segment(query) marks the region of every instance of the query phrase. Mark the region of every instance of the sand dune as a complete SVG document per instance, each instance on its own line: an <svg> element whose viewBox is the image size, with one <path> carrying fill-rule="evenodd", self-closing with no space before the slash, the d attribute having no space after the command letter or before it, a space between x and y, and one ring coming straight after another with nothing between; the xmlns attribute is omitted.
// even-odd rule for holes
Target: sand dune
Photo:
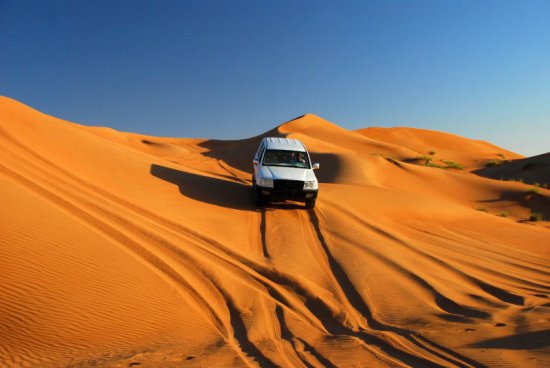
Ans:
<svg viewBox="0 0 550 368"><path fill-rule="evenodd" d="M309 113L260 136L237 141L152 137L95 127L87 127L53 118L8 98L0 98L0 303L0 367L108 366L172 367L251 367L544 367L550 365L550 223L527 221L533 212L550 219L550 191L515 181L491 180L470 172L417 165L413 159L434 149L436 155L474 168L501 152L510 160L522 157L501 148L455 136L410 129L349 131ZM256 209L250 201L250 161L261 137L269 134L302 139L320 164L320 195L315 210L306 211L301 204L283 203Z"/></svg>
<svg viewBox="0 0 550 368"><path fill-rule="evenodd" d="M405 147L416 152L417 161L422 163L426 160L419 157L430 157L434 163L444 165L444 161L449 161L457 163L463 166L470 171L484 166L490 160L517 159L522 158L522 156L487 142L479 140L474 140L443 132L414 128L401 127L389 128L370 127L356 131L361 135L387 143Z"/></svg>

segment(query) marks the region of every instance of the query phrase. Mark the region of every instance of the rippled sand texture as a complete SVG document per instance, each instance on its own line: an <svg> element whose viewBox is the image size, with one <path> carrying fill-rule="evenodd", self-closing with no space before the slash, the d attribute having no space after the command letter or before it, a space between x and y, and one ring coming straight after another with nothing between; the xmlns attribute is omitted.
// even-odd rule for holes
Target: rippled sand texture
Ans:
<svg viewBox="0 0 550 368"><path fill-rule="evenodd" d="M300 203L275 204L259 211L250 200L251 158L261 137L237 141L158 138L78 125L47 116L8 98L0 98L0 366L15 367L103 366L188 367L550 367L550 223L525 221L533 211L550 219L550 191L518 182L486 179L471 172L499 154L515 160L522 157L490 144L443 133L404 128L349 131L313 115L305 115L265 133L302 139L319 163L320 195L315 209L307 212ZM466 165L465 170L425 167L419 157L432 151L433 163L443 159Z"/></svg>

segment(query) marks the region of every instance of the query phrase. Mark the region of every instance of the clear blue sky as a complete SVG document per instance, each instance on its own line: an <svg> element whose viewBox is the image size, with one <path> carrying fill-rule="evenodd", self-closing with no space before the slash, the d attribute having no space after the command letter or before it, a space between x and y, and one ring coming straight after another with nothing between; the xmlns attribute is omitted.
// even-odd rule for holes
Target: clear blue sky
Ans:
<svg viewBox="0 0 550 368"><path fill-rule="evenodd" d="M550 151L550 1L467 1L459 0L423 1L286 1L282 0L168 1L54 1L0 0L0 94L9 96L49 114L83 124L111 126L116 129L162 136L225 138L244 138L258 134L303 113L312 112L349 129L371 126L411 126L446 131L477 139L484 139L528 156Z"/></svg>

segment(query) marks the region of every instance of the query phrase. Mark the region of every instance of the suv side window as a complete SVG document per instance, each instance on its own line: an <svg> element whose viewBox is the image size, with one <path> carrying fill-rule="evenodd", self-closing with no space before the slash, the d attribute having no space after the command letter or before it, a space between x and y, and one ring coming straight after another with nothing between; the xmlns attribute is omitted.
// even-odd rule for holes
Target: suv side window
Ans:
<svg viewBox="0 0 550 368"><path fill-rule="evenodd" d="M261 155L262 155L262 151L264 146L264 142L262 142L259 147L254 157L255 160L260 161Z"/></svg>
<svg viewBox="0 0 550 368"><path fill-rule="evenodd" d="M259 162L262 163L264 154L266 150L265 147L265 145L260 152L259 158Z"/></svg>

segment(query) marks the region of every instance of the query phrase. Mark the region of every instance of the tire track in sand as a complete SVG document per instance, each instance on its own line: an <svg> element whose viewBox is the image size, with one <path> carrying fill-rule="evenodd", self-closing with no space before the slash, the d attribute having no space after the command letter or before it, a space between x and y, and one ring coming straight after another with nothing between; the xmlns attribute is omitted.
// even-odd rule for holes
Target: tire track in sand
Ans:
<svg viewBox="0 0 550 368"><path fill-rule="evenodd" d="M301 246L309 246L315 259L320 262L319 266L336 292L342 309L347 313L343 321L336 314L319 316L329 335L336 336L345 336L353 338L380 361L384 361L387 365L437 367L451 365L460 367L483 366L477 362L472 361L455 353L412 334L411 332L388 326L384 329L382 324L374 320L372 314L341 267L333 257L316 221L316 217L307 217L312 215L316 216L314 211L307 212L302 210L287 209L288 213L297 211L299 219L294 228L286 228L285 231L296 234L304 230L312 235L307 243ZM271 221L267 215L266 227L269 229ZM277 209L279 217L286 209ZM354 320L359 322L355 325L349 322ZM368 324L375 324L378 329L373 328ZM268 230L265 234L271 234ZM354 316L353 320L348 316ZM269 240L268 235L265 240ZM281 314L277 318L281 318Z"/></svg>
<svg viewBox="0 0 550 368"><path fill-rule="evenodd" d="M260 352L253 349L246 339L235 328L243 324L236 320L239 315L234 313L231 302L223 296L219 296L220 291L215 285L211 283L209 278L201 277L202 273L197 268L195 273L198 277L191 281L185 277L190 275L177 270L179 265L172 261L172 257L167 257L149 244L143 242L143 229L135 229L138 233L131 234L130 228L121 229L120 225L125 223L126 219L116 215L101 207L100 202L92 202L73 193L70 186L59 187L51 180L53 176L49 175L44 179L44 170L34 170L26 171L21 163L26 160L21 158L18 162L18 172L0 164L0 170L3 174L72 215L131 253L145 265L151 269L178 291L187 302L212 325L236 352L246 365L254 366L252 358L258 360L261 365L269 366L268 361ZM228 316L224 316L224 312L213 308L212 300L221 299L227 307ZM209 290L214 294L207 297L203 297L204 290ZM187 262L186 266L192 269L192 263ZM195 286L198 282L201 287L199 291Z"/></svg>
<svg viewBox="0 0 550 368"><path fill-rule="evenodd" d="M326 255L315 259L324 260L329 264L324 264L323 269L330 270L331 280L339 290L339 295L345 302L346 309L352 308L352 313L358 313L366 320L367 330L361 327L348 331L354 336L369 344L377 345L383 351L391 356L414 366L420 364L424 366L438 366L442 364L452 364L459 367L482 367L482 364L426 339L417 333L397 327L387 325L377 320L366 302L360 295L342 267L332 254L322 230L317 212L321 213L319 205L315 210L308 210L309 227L313 229L318 241L317 247Z"/></svg>

